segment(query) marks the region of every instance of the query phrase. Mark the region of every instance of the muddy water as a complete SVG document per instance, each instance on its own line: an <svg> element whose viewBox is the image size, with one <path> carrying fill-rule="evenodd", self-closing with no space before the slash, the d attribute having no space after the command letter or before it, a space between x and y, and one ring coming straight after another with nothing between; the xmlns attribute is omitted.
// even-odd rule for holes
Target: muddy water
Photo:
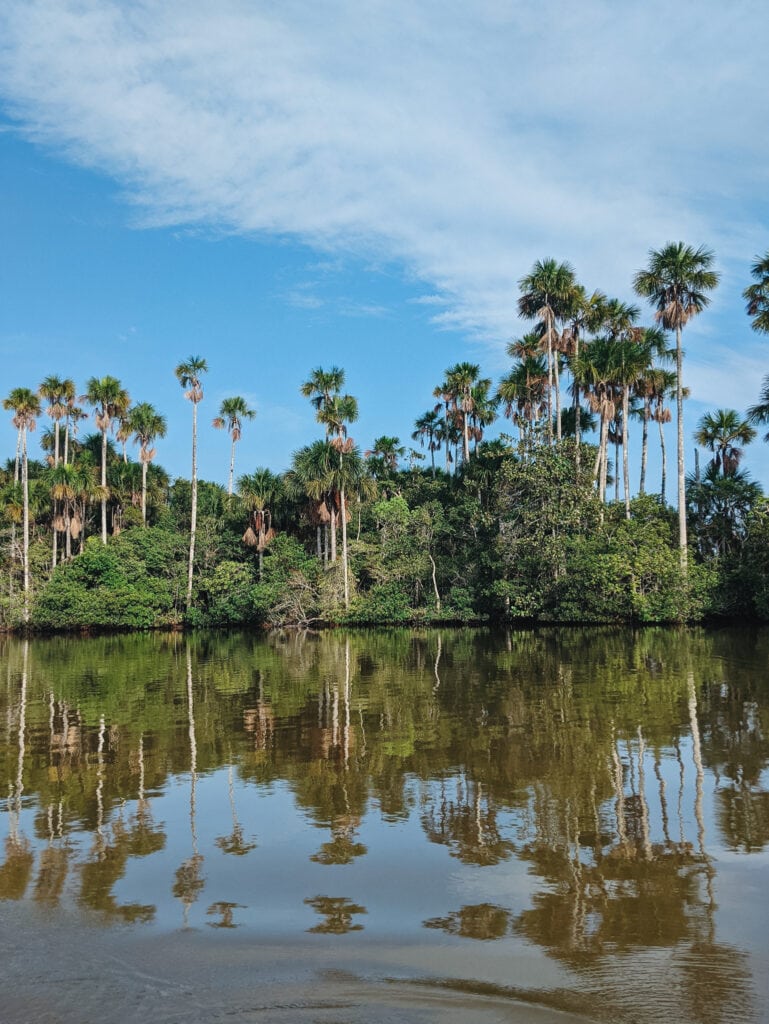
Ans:
<svg viewBox="0 0 769 1024"><path fill-rule="evenodd" d="M4 641L0 649L0 954L2 1022L258 1021L339 1023L527 1021L740 1022L769 1020L769 631L598 631L497 634L467 631L358 633L284 637L216 636Z"/></svg>

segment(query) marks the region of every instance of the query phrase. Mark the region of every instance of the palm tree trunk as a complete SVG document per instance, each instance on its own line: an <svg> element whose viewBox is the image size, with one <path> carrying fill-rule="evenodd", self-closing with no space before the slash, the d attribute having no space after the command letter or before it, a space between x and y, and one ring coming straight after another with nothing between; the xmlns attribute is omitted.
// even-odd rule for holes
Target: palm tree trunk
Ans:
<svg viewBox="0 0 769 1024"><path fill-rule="evenodd" d="M575 463L577 478L579 477L581 456L580 450L581 442L581 419L580 390L578 382L574 378L574 401L575 423ZM579 358L579 334L575 329L574 336L574 355L572 365L572 369Z"/></svg>
<svg viewBox="0 0 769 1024"><path fill-rule="evenodd" d="M433 446L433 440L431 435L430 440L431 466L432 476L434 480L436 472L435 463L435 450Z"/></svg>
<svg viewBox="0 0 769 1024"><path fill-rule="evenodd" d="M191 516L190 539L186 601L186 610L190 610L192 602L192 589L197 517L197 403L193 401L192 446L192 470L191 493Z"/></svg>
<svg viewBox="0 0 769 1024"><path fill-rule="evenodd" d="M70 504L68 499L65 499L64 509L66 533L65 540L65 558L68 562L71 558L71 521Z"/></svg>
<svg viewBox="0 0 769 1024"><path fill-rule="evenodd" d="M317 557L319 561L322 559L322 528L320 524L316 525L316 541Z"/></svg>
<svg viewBox="0 0 769 1024"><path fill-rule="evenodd" d="M628 445L629 439L628 421L629 415L629 385L623 386L623 397L622 401L623 405L622 413L623 419L622 439L623 459L623 483L625 510L626 519L630 520L630 492L629 459Z"/></svg>
<svg viewBox="0 0 769 1024"><path fill-rule="evenodd" d="M558 354L557 349L553 354L554 376L556 415L556 438L559 443L562 438L561 409L560 386L560 376Z"/></svg>
<svg viewBox="0 0 769 1024"><path fill-rule="evenodd" d="M58 467L60 459L60 424L58 418L54 420L54 468Z"/></svg>
<svg viewBox="0 0 769 1024"><path fill-rule="evenodd" d="M103 491L101 502L101 526L102 544L107 545L107 501L106 496L107 474L106 466L107 454L107 438L106 429L102 429L102 436L101 467L101 484Z"/></svg>
<svg viewBox="0 0 769 1024"><path fill-rule="evenodd" d="M23 501L23 572L24 604L23 617L26 624L29 620L29 588L30 584L29 571L29 490L27 445L26 426L23 431L22 446L22 479Z"/></svg>
<svg viewBox="0 0 769 1024"><path fill-rule="evenodd" d="M52 568L55 568L57 564L58 548L58 532L54 523L52 527ZM56 504L54 501L53 506L53 513L55 518L56 510Z"/></svg>
<svg viewBox="0 0 769 1024"><path fill-rule="evenodd" d="M231 454L229 471L228 490L228 494L231 498L233 491L234 462L235 460L235 446L236 442L233 435L231 446Z"/></svg>
<svg viewBox="0 0 769 1024"><path fill-rule="evenodd" d="M687 565L687 535L686 512L684 435L683 408L682 362L681 328L679 324L676 328L676 369L677 375L676 394L677 416L677 457L678 491L679 544L680 552L680 563L682 571L686 573Z"/></svg>
<svg viewBox="0 0 769 1024"><path fill-rule="evenodd" d="M664 507L665 499L667 468L666 449L663 424L661 417L658 422L661 450L662 473L661 478L661 503Z"/></svg>
<svg viewBox="0 0 769 1024"><path fill-rule="evenodd" d="M69 441L69 416L66 417L65 423L64 446L64 452L63 461L66 466L68 463Z"/></svg>
<svg viewBox="0 0 769 1024"><path fill-rule="evenodd" d="M548 323L546 335L547 342L546 346L548 383L547 386L547 435L548 443L552 444L553 438L552 409L553 368L553 357L551 331Z"/></svg>
<svg viewBox="0 0 769 1024"><path fill-rule="evenodd" d="M142 486L141 505L143 525L146 527L147 489L147 479L148 465L146 459L146 451L141 451L142 471Z"/></svg>
<svg viewBox="0 0 769 1024"><path fill-rule="evenodd" d="M469 445L468 420L467 411L463 408L462 412L463 428L463 459L465 466L469 461Z"/></svg>
<svg viewBox="0 0 769 1024"><path fill-rule="evenodd" d="M342 539L342 552L344 579L344 599L345 609L349 610L349 591L348 568L347 531L347 522L345 498L345 491L342 486L340 493L341 503Z"/></svg>
<svg viewBox="0 0 769 1024"><path fill-rule="evenodd" d="M599 490L599 499L603 505L606 500L608 452L608 442L609 420L608 416L604 415L602 423L602 434L600 446L601 460Z"/></svg>
<svg viewBox="0 0 769 1024"><path fill-rule="evenodd" d="M647 396L644 400L643 421L642 444L641 471L639 487L639 494L644 496L648 454L648 425L651 412L650 405L650 401Z"/></svg>
<svg viewBox="0 0 769 1024"><path fill-rule="evenodd" d="M334 498L332 497L331 517L330 528L330 559L332 565L337 561L337 515Z"/></svg>

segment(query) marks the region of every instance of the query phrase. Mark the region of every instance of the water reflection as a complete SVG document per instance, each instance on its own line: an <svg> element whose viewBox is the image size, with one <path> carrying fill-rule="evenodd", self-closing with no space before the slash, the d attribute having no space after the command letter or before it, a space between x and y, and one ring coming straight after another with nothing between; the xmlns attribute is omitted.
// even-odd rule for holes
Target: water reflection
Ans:
<svg viewBox="0 0 769 1024"><path fill-rule="evenodd" d="M767 954L758 933L741 935L719 911L719 871L734 872L769 846L767 632L649 632L557 631L493 637L473 631L269 637L206 636L0 642L6 685L0 696L0 767L7 789L0 899L87 911L104 919L152 927L337 936L355 933L466 944L473 951L467 976L493 970L482 949L534 947L572 974L573 982L625 1009L659 967L656 951L666 951L665 971L676 980L675 1012L681 1020L728 1021L767 1010L753 990L754 964Z"/></svg>

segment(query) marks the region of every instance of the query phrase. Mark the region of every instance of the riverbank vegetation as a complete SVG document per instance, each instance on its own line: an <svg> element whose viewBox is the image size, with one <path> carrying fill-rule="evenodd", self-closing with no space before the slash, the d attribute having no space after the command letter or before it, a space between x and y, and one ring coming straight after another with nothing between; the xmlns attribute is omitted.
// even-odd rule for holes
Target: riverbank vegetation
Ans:
<svg viewBox="0 0 769 1024"><path fill-rule="evenodd" d="M414 425L410 448L395 436L379 436L366 451L351 436L359 409L340 368L316 368L298 385L315 410L321 436L299 449L282 475L258 466L236 475L237 443L255 412L240 395L223 400L212 425L231 436L228 487L197 479L198 418L208 366L204 357L191 355L174 370L192 410L192 478L171 480L154 456L167 430L164 416L147 402L135 402L115 377L90 378L81 396L72 379L48 376L35 388L14 388L3 401L16 433L16 450L0 476L0 626L59 630L200 626L419 623L442 621L651 622L690 621L709 616L769 618L769 505L741 464L744 447L756 438L756 425L769 423L769 376L755 405L744 413L720 408L701 417L694 440L711 458L685 477L683 328L705 308L718 281L711 252L675 243L653 253L634 279L635 291L652 305L645 325L640 307L585 290L568 264L540 260L521 281L518 311L532 331L508 345L511 368L496 384L473 362L449 366ZM744 293L754 329L769 331L769 253L753 267L754 282ZM669 487L666 430L676 411L676 486ZM657 435L662 471L658 487L647 474L651 435ZM630 434L641 453L639 483L630 482ZM30 440L41 419L40 453L31 453ZM676 508L666 501L675 488Z"/></svg>

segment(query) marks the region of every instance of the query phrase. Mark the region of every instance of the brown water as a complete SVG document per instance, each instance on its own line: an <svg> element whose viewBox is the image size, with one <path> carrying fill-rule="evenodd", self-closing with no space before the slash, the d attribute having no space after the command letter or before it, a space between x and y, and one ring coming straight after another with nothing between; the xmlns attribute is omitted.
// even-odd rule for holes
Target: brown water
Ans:
<svg viewBox="0 0 769 1024"><path fill-rule="evenodd" d="M716 1024L769 1020L769 631L559 631L494 635L474 631L341 633L307 636L131 637L0 642L0 775L4 800L0 817L0 1020L5 1024L250 1021L344 1024L600 1021Z"/></svg>

